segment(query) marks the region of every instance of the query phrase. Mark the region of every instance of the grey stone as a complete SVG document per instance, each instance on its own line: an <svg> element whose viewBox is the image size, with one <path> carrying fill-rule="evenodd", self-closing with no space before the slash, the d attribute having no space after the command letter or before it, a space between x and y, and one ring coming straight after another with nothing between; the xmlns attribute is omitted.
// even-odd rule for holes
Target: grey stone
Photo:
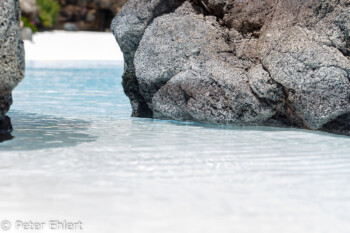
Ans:
<svg viewBox="0 0 350 233"><path fill-rule="evenodd" d="M184 2L184 0L142 0L138 1L128 1L114 19L111 26L111 29L121 49L124 54L125 68L123 76L123 85L125 93L130 99L133 111L131 115L141 117L151 117L153 114L151 110L146 102L144 97L140 94L138 81L136 78L134 64L134 56L143 35L147 27L152 23L153 19L174 10Z"/></svg>
<svg viewBox="0 0 350 233"><path fill-rule="evenodd" d="M86 17L86 21L88 22L92 22L96 20L95 12L93 11L92 13L91 11L89 12L88 13Z"/></svg>
<svg viewBox="0 0 350 233"><path fill-rule="evenodd" d="M0 119L3 119L5 114L9 109L12 102L11 92L24 77L24 52L23 43L20 37L20 9L18 1L8 0L2 0L0 3Z"/></svg>
<svg viewBox="0 0 350 233"><path fill-rule="evenodd" d="M32 41L33 37L33 33L32 29L28 27L24 27L23 29L22 27L21 34L21 39L23 40L27 40Z"/></svg>
<svg viewBox="0 0 350 233"><path fill-rule="evenodd" d="M311 0L307 1L291 0L263 0L241 1L224 0L160 1L130 0L112 22L112 30L125 56L125 72L123 78L124 89L131 101L134 116L225 124L243 125L293 126L302 128L349 134L350 100L350 4L348 0ZM169 3L163 8L165 2Z"/></svg>
<svg viewBox="0 0 350 233"><path fill-rule="evenodd" d="M221 124L246 125L256 125L267 124L276 113L274 106L261 101L252 92L248 80L248 76L244 70L230 66L230 64L218 59L214 59L188 69L178 74L163 86L154 96L152 108L154 112L154 117L162 119L171 119L187 121L189 120L208 123Z"/></svg>
<svg viewBox="0 0 350 233"><path fill-rule="evenodd" d="M178 73L186 68L186 64L191 60L206 52L210 53L223 50L229 50L229 46L224 43L220 43L223 37L218 24L214 19L207 18L205 19L202 15L198 15L194 13L184 15L181 13L173 13L165 15L154 20L152 24L147 28L136 52L134 61L137 80L138 79L140 91L149 106L153 103L151 100L154 94L167 82ZM156 67L156 69L150 69L150 67ZM175 25L173 22L177 22Z"/></svg>
<svg viewBox="0 0 350 233"><path fill-rule="evenodd" d="M77 25L73 23L66 23L63 25L63 29L66 31L79 31L79 29Z"/></svg>

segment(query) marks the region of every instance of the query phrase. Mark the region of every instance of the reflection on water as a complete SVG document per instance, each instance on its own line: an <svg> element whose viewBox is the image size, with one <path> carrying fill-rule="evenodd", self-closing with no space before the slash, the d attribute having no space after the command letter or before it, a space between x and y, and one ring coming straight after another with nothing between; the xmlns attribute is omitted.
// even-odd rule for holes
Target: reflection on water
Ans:
<svg viewBox="0 0 350 233"><path fill-rule="evenodd" d="M89 128L90 123L86 121L73 119L67 119L29 113L13 111L9 114L12 120L14 130L12 132L8 130L6 134L2 134L0 137L0 148L1 151L8 150L34 150L46 148L67 147L75 146L79 143L87 142L91 142L95 140L95 137L91 136L85 132ZM8 129L10 128L9 123L11 124L11 120L8 116L6 125ZM15 139L11 141L5 141Z"/></svg>
<svg viewBox="0 0 350 233"><path fill-rule="evenodd" d="M6 133L4 134L0 134L0 143L4 142L5 141L12 140L14 137L10 134L12 133Z"/></svg>

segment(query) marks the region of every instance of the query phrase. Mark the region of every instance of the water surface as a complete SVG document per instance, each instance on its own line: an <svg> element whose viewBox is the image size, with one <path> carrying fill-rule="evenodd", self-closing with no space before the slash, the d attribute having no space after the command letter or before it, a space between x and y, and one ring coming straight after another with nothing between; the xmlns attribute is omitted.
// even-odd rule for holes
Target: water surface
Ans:
<svg viewBox="0 0 350 233"><path fill-rule="evenodd" d="M130 118L130 107L121 87L122 64L111 62L64 62L54 63L32 62L27 65L27 77L14 92L14 104L9 114L14 128L13 139L0 143L0 219L42 221L57 219L83 222L84 232L122 233L176 233L218 233L269 233L273 232L318 233L329 232L348 233L350 228L350 141L348 137L302 130L259 127L228 127L189 123Z"/></svg>

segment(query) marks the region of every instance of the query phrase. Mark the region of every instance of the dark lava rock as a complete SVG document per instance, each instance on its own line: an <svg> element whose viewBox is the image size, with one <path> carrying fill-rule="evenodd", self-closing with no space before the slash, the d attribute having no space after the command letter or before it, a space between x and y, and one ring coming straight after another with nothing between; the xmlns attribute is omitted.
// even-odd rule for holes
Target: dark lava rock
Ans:
<svg viewBox="0 0 350 233"><path fill-rule="evenodd" d="M5 116L4 118L0 120L0 135L5 135L11 133L13 129L12 127L11 120L8 116Z"/></svg>
<svg viewBox="0 0 350 233"><path fill-rule="evenodd" d="M130 99L133 110L132 116L204 122L219 124L246 125L288 126L346 134L349 134L350 96L350 2L346 0L253 0L249 1L233 0L196 0L191 1L159 0L152 1L142 0L129 0L115 18L111 28L125 56L125 71L123 77L123 84L125 92Z"/></svg>
<svg viewBox="0 0 350 233"><path fill-rule="evenodd" d="M14 138L11 134L12 130L13 130L11 122L11 119L7 116L6 116L2 119L0 119L0 143L5 141L12 140Z"/></svg>

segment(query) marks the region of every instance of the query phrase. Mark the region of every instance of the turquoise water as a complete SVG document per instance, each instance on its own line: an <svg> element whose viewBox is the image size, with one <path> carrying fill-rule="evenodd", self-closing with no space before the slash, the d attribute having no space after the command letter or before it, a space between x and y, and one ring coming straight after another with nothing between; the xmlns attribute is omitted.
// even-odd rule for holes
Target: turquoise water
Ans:
<svg viewBox="0 0 350 233"><path fill-rule="evenodd" d="M129 118L131 110L121 86L122 64L117 62L59 62L54 63L30 62L27 66L26 78L14 92L14 104L9 114L13 125L13 139L0 143L0 220L7 219L14 225L16 220L46 222L53 219L83 222L83 232L129 232L155 233L172 232L225 232L254 233L258 232L315 233L329 232L348 233L350 228L350 137L301 130L260 127L228 127L169 121ZM12 232L22 232L13 228ZM51 232L45 228L43 232Z"/></svg>

